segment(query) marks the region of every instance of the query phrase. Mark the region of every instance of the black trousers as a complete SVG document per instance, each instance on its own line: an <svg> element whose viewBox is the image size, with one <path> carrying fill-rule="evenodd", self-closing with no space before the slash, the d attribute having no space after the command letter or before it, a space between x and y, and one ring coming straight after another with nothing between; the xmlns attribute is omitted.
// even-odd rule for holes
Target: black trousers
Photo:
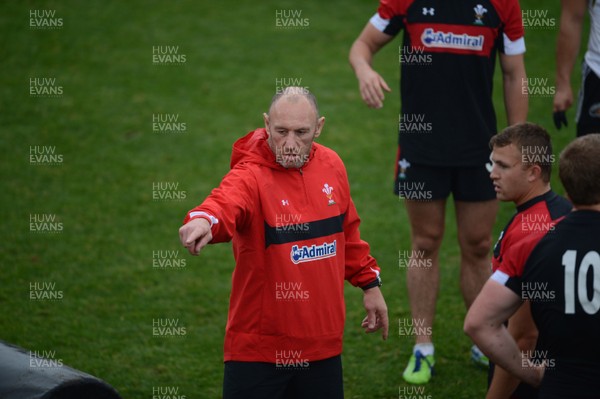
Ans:
<svg viewBox="0 0 600 399"><path fill-rule="evenodd" d="M339 399L343 399L343 382L341 356L339 355L334 357L318 361L309 362L305 361L295 364L278 364L258 362L247 362L231 361L225 362L223 393L223 399Z"/></svg>

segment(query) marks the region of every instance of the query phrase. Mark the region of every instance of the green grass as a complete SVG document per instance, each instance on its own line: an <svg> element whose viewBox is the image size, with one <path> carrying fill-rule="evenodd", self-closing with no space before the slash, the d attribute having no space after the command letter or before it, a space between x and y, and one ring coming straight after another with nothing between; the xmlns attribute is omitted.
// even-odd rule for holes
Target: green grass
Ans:
<svg viewBox="0 0 600 399"><path fill-rule="evenodd" d="M0 338L31 350L52 351L68 365L103 378L120 391L124 398L148 398L156 386L176 387L189 398L219 398L222 379L222 345L233 264L230 244L209 247L198 259L183 253L176 232L186 211L200 202L227 172L231 146L235 139L260 125L278 78L298 78L316 94L327 121L320 142L335 149L346 162L354 199L363 220L361 231L382 267L391 326L390 340L382 343L378 336L366 336L358 326L363 317L361 291L350 287L346 291L348 313L344 345L345 392L347 398L395 398L403 384L400 376L412 347L412 339L398 335L398 319L409 315L404 272L398 268L398 251L409 249L409 228L403 205L391 193L396 145L398 94L397 41L389 45L375 58L375 66L394 89L382 110L371 110L362 104L347 58L349 46L377 7L375 1L273 1L109 1L45 1L3 2L0 6L2 73L0 77L0 103L2 200L0 298ZM452 210L449 206L435 332L438 374L424 392L432 398L475 398L484 396L487 374L471 366L468 356L470 344L462 332L464 310L458 284L458 251ZM530 76L553 78L555 30L527 30L527 69ZM573 110L569 129L556 131L551 124L551 98L533 97L530 102L530 120L546 126L553 136L557 154L574 135ZM30 77L54 77L65 92L58 98L29 97ZM57 30L30 30L29 9L55 10L65 25ZM152 47L174 45L188 58L183 66L152 65ZM152 320L159 318L179 319L188 334L178 338L152 337ZM185 133L153 133L152 114L176 114L188 126ZM288 30L275 28L275 10L300 10L309 23L307 29ZM64 296L60 301L30 301L29 283L53 281ZM59 233L29 232L29 214L54 214L64 229ZM64 157L60 165L30 165L30 146L52 146ZM152 187L155 182L173 182L187 195L183 200L153 201ZM153 269L153 251L179 251L178 258L187 263L181 270ZM549 9L549 16L558 19L558 4L523 0L522 8ZM500 129L505 125L499 77L496 73L495 97ZM495 230L496 237L514 209L510 204L503 204ZM554 176L555 190L563 191Z"/></svg>

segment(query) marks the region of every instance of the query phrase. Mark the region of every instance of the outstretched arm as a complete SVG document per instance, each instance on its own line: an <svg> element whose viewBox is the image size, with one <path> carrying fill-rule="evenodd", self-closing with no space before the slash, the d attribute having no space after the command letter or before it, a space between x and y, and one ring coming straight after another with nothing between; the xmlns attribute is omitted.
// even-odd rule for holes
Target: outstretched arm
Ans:
<svg viewBox="0 0 600 399"><path fill-rule="evenodd" d="M179 234L182 245L193 255L198 255L201 249L209 243L226 242L231 240L238 225L244 222L253 209L251 204L256 203L256 193L252 175L248 171L241 169L233 169L225 176L221 182L202 203L188 212L184 220L184 224L179 230Z"/></svg>

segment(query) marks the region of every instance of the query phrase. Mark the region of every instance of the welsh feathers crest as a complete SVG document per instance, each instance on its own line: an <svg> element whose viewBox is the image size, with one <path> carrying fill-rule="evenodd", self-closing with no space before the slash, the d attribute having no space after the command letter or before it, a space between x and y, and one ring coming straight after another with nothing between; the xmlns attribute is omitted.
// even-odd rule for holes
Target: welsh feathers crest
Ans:
<svg viewBox="0 0 600 399"><path fill-rule="evenodd" d="M484 16L484 15L488 10L481 5L482 4L476 4L478 5L472 9L475 11L475 15L476 19L475 19L474 23L479 25L483 25L483 23L482 19Z"/></svg>

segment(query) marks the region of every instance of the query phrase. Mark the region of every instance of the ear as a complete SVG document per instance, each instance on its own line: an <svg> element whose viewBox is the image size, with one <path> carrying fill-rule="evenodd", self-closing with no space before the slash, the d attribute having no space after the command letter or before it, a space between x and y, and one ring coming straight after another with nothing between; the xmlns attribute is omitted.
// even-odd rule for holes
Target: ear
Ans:
<svg viewBox="0 0 600 399"><path fill-rule="evenodd" d="M529 169L528 182L532 182L536 180L541 180L541 175L542 173L540 165L536 164L533 164Z"/></svg>
<svg viewBox="0 0 600 399"><path fill-rule="evenodd" d="M320 135L325 122L325 117L321 116L317 121L317 124L315 133L314 137L315 139L319 137Z"/></svg>
<svg viewBox="0 0 600 399"><path fill-rule="evenodd" d="M269 137L270 135L269 117L267 113L263 113L263 118L265 126L267 133Z"/></svg>

